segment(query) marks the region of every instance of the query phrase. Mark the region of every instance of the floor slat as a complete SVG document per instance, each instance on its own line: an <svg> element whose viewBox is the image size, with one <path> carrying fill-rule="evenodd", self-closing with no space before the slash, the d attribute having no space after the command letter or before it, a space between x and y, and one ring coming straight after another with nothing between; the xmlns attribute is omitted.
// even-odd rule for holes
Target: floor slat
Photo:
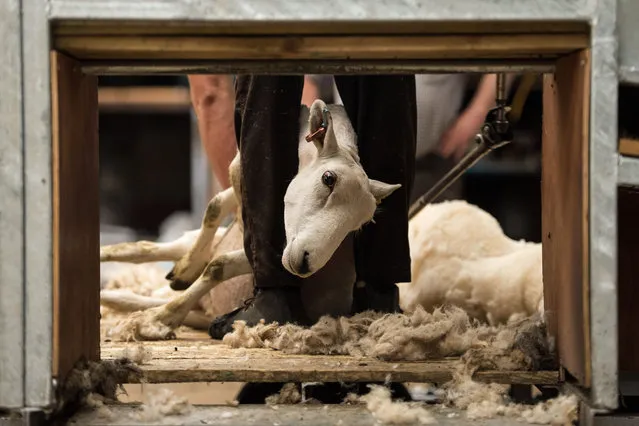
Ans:
<svg viewBox="0 0 639 426"><path fill-rule="evenodd" d="M340 382L383 382L389 379L398 382L419 382L442 383L451 379L456 360L452 359L418 362L386 362L375 359L332 355L289 355L279 351L264 349L233 349L210 339L197 340L196 336L189 335L187 340L182 339L156 342L143 342L146 351L151 359L140 367L145 371L145 380L150 383L202 382ZM475 374L475 380L501 383L536 384L552 385L559 383L558 371L480 371ZM138 343L103 342L101 350L102 359L113 359L124 355L127 347L134 348Z"/></svg>

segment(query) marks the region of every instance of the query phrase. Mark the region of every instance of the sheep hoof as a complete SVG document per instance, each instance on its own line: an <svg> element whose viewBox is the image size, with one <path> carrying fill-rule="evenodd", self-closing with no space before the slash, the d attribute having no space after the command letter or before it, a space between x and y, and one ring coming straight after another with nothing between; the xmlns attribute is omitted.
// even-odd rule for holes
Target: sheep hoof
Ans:
<svg viewBox="0 0 639 426"><path fill-rule="evenodd" d="M170 326L171 322L166 313L163 306L159 307L131 313L128 317L117 324L112 331L115 338L122 341L138 340L147 341L172 340L176 338L174 327Z"/></svg>
<svg viewBox="0 0 639 426"><path fill-rule="evenodd" d="M190 287L191 283L182 280L176 279L175 280L171 280L170 284L170 288L175 291L180 291L188 289Z"/></svg>
<svg viewBox="0 0 639 426"><path fill-rule="evenodd" d="M201 275L208 263L208 259L194 259L198 255L189 253L179 260L165 278L172 283L169 284L173 290L185 290Z"/></svg>

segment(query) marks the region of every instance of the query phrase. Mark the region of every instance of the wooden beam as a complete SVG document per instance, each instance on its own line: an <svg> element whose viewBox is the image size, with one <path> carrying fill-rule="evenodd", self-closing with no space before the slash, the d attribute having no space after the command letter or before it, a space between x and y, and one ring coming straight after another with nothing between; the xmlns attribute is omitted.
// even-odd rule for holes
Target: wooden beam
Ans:
<svg viewBox="0 0 639 426"><path fill-rule="evenodd" d="M466 35L385 35L299 36L290 35L262 36L148 36L144 35L128 36L103 36L99 35L59 36L54 39L55 48L79 59L92 60L159 60L163 59L182 60L256 60L263 59L300 60L349 60L468 59L474 60L492 58L506 59L555 57L587 47L589 42L588 36L583 34L470 34Z"/></svg>
<svg viewBox="0 0 639 426"><path fill-rule="evenodd" d="M443 383L452 379L452 375L458 365L458 359L451 359L417 362L383 362L375 359L333 355L291 355L268 349L234 349L205 337L201 339L178 340L143 343L145 352L151 356L151 360L140 366L145 374L144 380L149 383L208 382L340 382L384 382L390 374L393 381ZM479 381L505 383L557 385L559 378L558 371L477 371L473 377ZM124 343L111 342L102 344L102 359L113 359L123 356L128 345Z"/></svg>
<svg viewBox="0 0 639 426"><path fill-rule="evenodd" d="M275 21L231 22L217 22L205 23L194 21L126 21L75 20L51 23L54 37L69 35L245 35L304 35L369 34L373 35L388 34L540 34L565 34L574 33L589 34L589 26L587 22L565 21L453 21L415 22L405 21L390 21L384 22L374 21L293 21L279 22Z"/></svg>
<svg viewBox="0 0 639 426"><path fill-rule="evenodd" d="M189 111L191 107L191 101L188 87L100 87L98 94L98 98L100 110L109 111L137 110L150 111Z"/></svg>
<svg viewBox="0 0 639 426"><path fill-rule="evenodd" d="M625 138L621 138L619 142L619 153L623 155L631 156L635 157L639 157L639 140L635 139Z"/></svg>
<svg viewBox="0 0 639 426"><path fill-rule="evenodd" d="M63 377L81 356L94 361L99 359L99 226L98 161L98 124L97 77L82 74L78 62L58 52L51 52L52 94L53 214L54 328L53 373L54 377Z"/></svg>
<svg viewBox="0 0 639 426"><path fill-rule="evenodd" d="M544 79L543 108L542 183L542 224L544 292L545 306L549 316L550 331L557 339L558 353L563 367L585 387L590 387L589 272L588 190L588 167L590 54L587 49L558 60L555 75L546 75Z"/></svg>

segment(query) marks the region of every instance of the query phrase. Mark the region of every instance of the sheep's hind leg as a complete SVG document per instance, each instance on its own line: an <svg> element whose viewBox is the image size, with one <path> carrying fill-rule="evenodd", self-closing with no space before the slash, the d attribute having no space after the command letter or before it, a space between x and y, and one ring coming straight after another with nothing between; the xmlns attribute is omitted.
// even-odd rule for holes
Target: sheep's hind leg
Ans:
<svg viewBox="0 0 639 426"><path fill-rule="evenodd" d="M145 296L134 293L129 290L101 290L100 295L100 303L101 305L114 310L122 312L133 312L147 309L164 305L169 300L161 298Z"/></svg>
<svg viewBox="0 0 639 426"><path fill-rule="evenodd" d="M217 194L214 198L210 200L202 220L201 230L195 242L188 252L179 259L171 271L167 274L166 279L171 281L170 285L173 290L183 290L187 288L200 276L210 260L210 256L214 239L217 229L224 218L231 213L236 206L236 199L231 187Z"/></svg>
<svg viewBox="0 0 639 426"><path fill-rule="evenodd" d="M168 301L165 299L139 295L127 290L102 290L100 294L100 301L101 305L122 313L127 312L134 312L164 305ZM207 330L212 319L207 316L202 312L193 310L188 313L183 322L183 324L189 327L200 330Z"/></svg>
<svg viewBox="0 0 639 426"><path fill-rule="evenodd" d="M165 243L159 243L148 241L127 242L110 245L100 246L100 262L106 262L112 261L119 262L140 263L166 261L177 261L186 254L196 241L200 233L200 229L185 232L180 238L173 241Z"/></svg>
<svg viewBox="0 0 639 426"><path fill-rule="evenodd" d="M175 338L174 330L182 324L187 316L197 304L201 297L208 293L220 283L234 277L251 273L252 271L244 250L241 249L218 256L207 265L203 274L189 288L166 304L143 311L132 313L128 318L116 325L113 331L115 336L122 340L163 340Z"/></svg>

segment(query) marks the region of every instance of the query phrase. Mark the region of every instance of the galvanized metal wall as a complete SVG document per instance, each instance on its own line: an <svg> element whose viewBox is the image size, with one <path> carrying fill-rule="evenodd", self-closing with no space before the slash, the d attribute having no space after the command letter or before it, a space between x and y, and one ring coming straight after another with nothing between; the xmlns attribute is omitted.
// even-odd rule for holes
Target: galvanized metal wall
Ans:
<svg viewBox="0 0 639 426"><path fill-rule="evenodd" d="M600 408L613 409L618 408L618 361L617 294L618 290L617 263L617 220L618 146L617 102L618 98L616 12L617 0L597 0L597 7L592 18L592 58L590 124L590 185L589 207L590 243L590 326L591 332L592 404Z"/></svg>
<svg viewBox="0 0 639 426"><path fill-rule="evenodd" d="M637 31L637 24L639 21L639 1L635 0L618 0L617 15L617 23L619 42L619 61L620 77L623 81L635 84L639 84L639 31Z"/></svg>
<svg viewBox="0 0 639 426"><path fill-rule="evenodd" d="M312 21L387 21L391 20L422 21L452 20L457 21L493 21L510 19L573 20L588 19L592 14L596 0L538 0L532 1L504 0L351 0L346 2L339 0L325 0L320 2L312 0L254 0L219 2L204 0L140 0L133 2L126 0L49 0L52 19L140 19L173 21L177 20L223 22L280 21L284 22L305 20Z"/></svg>
<svg viewBox="0 0 639 426"><path fill-rule="evenodd" d="M508 19L569 20L589 20L593 26L592 47L590 150L590 276L593 403L602 408L617 408L617 345L616 186L618 182L617 123L618 48L617 41L617 0L537 0L524 4L518 0L353 0L349 2L334 0L318 1L256 0L240 2L211 2L203 0L152 0L132 2L128 0L1 0L0 5L0 39L4 43L0 55L0 228L0 407L47 406L51 399L52 311L52 249L51 132L49 76L49 19L110 19L195 20L212 21L381 20L433 21L442 20L493 21ZM629 77L639 61L639 43L632 18L639 14L636 0L619 0L621 47L619 51L622 75ZM638 162L626 161L621 178L636 181Z"/></svg>
<svg viewBox="0 0 639 426"><path fill-rule="evenodd" d="M0 4L0 38L2 45L0 52L0 407L15 408L22 407L24 394L23 378L24 364L23 321L23 287L24 275L23 240L24 220L23 145L22 78L21 7L20 0L2 0Z"/></svg>
<svg viewBox="0 0 639 426"><path fill-rule="evenodd" d="M0 4L0 38L4 47L0 50L0 302L0 408L47 407L52 401L51 361L52 341L52 227L50 98L49 41L49 24L44 3L38 0L3 0Z"/></svg>
<svg viewBox="0 0 639 426"><path fill-rule="evenodd" d="M50 65L49 23L46 4L40 0L22 0L23 36L24 119L25 123L24 133L25 201L25 282L25 331L25 407L40 407L49 405L52 399L52 334L53 306L52 211L53 207L52 188Z"/></svg>

